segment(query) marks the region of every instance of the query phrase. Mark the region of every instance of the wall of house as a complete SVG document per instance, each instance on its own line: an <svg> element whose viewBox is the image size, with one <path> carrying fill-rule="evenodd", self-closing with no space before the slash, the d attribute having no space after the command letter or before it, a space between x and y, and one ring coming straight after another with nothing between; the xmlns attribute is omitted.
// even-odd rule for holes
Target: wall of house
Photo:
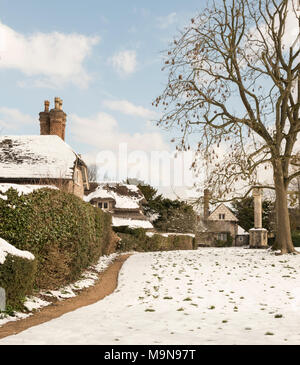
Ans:
<svg viewBox="0 0 300 365"><path fill-rule="evenodd" d="M73 190L72 193L77 196L83 199L84 193L83 177L81 169L77 168L75 168L74 171L74 177L72 182L73 186Z"/></svg>
<svg viewBox="0 0 300 365"><path fill-rule="evenodd" d="M142 210L138 209L115 209L114 212L114 216L117 217L130 219L135 219L139 220L140 219L144 220L145 218L144 214L143 214Z"/></svg>
<svg viewBox="0 0 300 365"><path fill-rule="evenodd" d="M237 235L235 241L235 246L240 246L249 245L249 235Z"/></svg>
<svg viewBox="0 0 300 365"><path fill-rule="evenodd" d="M73 194L83 199L84 186L83 185L82 180L82 176L81 174L80 183L75 185L74 181L70 180L58 179L45 178L35 179L16 179L18 178L10 179L6 179L8 178L2 179L0 177L0 182L4 183L19 184L25 185L29 184L36 185L50 185L55 186L62 191Z"/></svg>
<svg viewBox="0 0 300 365"><path fill-rule="evenodd" d="M224 221L225 220L220 220L218 221L207 221L206 227L207 231L203 232L199 231L196 235L196 244L202 246L214 246L216 241L218 240L218 233L230 233L230 234L233 239L233 247L235 244L235 239L237 235L237 232L238 226L236 222Z"/></svg>
<svg viewBox="0 0 300 365"><path fill-rule="evenodd" d="M234 240L236 238L238 226L236 222L227 221L221 220L217 220L219 221L208 221L207 224L207 229L211 232L217 232L215 233L221 232L219 233L225 232L229 232L231 236L232 236Z"/></svg>
<svg viewBox="0 0 300 365"><path fill-rule="evenodd" d="M208 221L215 220L219 220L219 214L225 214L225 220L232 221L238 220L236 218L225 205L221 205L211 214L208 220Z"/></svg>

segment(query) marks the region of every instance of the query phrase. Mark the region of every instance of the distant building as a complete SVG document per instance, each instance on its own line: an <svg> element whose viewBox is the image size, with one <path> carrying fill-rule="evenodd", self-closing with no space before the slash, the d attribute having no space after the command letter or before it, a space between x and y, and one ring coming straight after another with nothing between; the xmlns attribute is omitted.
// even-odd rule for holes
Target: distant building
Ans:
<svg viewBox="0 0 300 365"><path fill-rule="evenodd" d="M65 143L66 114L62 111L62 100L59 98L55 98L55 108L49 111L49 102L45 100L45 110L40 113L40 135L36 136L0 136L0 183L51 185L56 186L62 190L76 195L83 198L84 190L89 188L87 172L87 167L81 156L75 153L69 145Z"/></svg>
<svg viewBox="0 0 300 365"><path fill-rule="evenodd" d="M86 193L84 200L101 209L112 214L112 223L114 227L126 226L132 228L144 228L150 230L154 229L148 218L143 214L143 204L146 203L146 199L138 188L137 186L114 182L115 183L102 182L104 183L92 183L90 189Z"/></svg>
<svg viewBox="0 0 300 365"><path fill-rule="evenodd" d="M229 207L222 203L215 208L211 213L209 209L210 195L209 190L204 190L204 203L203 216L198 217L197 241L199 245L215 246L219 242L227 242L232 240L232 246L240 246L248 244L249 234L242 229L238 224L238 220Z"/></svg>

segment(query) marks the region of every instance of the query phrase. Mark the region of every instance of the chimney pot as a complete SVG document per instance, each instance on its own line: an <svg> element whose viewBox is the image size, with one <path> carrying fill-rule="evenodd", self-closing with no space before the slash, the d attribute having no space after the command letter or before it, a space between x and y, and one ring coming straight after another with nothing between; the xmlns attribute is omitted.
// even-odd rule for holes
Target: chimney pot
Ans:
<svg viewBox="0 0 300 365"><path fill-rule="evenodd" d="M44 112L45 110L45 112L49 112L49 110L50 102L47 100L45 100L44 104L45 108Z"/></svg>
<svg viewBox="0 0 300 365"><path fill-rule="evenodd" d="M55 103L55 110L59 110L60 102L60 98L59 97L55 97L54 101Z"/></svg>

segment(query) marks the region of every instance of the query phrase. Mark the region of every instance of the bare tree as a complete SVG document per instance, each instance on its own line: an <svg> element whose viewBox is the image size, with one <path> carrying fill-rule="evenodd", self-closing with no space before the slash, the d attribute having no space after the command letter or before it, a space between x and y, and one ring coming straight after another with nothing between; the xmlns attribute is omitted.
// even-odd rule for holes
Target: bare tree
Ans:
<svg viewBox="0 0 300 365"><path fill-rule="evenodd" d="M88 166L88 178L89 182L97 182L97 180L98 168L96 164L93 164Z"/></svg>
<svg viewBox="0 0 300 365"><path fill-rule="evenodd" d="M210 169L207 185L218 199L231 195L237 186L261 185L256 172L263 167L271 171L272 184L265 186L274 189L276 195L277 245L283 253L295 252L291 237L287 199L287 192L290 181L300 174L300 169L292 173L290 168L291 160L300 167L299 161L294 160L295 145L300 128L299 112L300 104L300 79L299 50L297 34L287 32L294 21L294 30L300 25L298 0L212 0L203 12L191 20L190 24L179 35L167 52L164 69L168 69L168 79L166 88L153 104L163 108L163 115L158 124L167 129L178 127L179 131L173 141L177 143L177 150L189 150L195 141L197 145L196 151L199 158L206 161ZM195 159L193 166L196 171L199 167L199 159Z"/></svg>

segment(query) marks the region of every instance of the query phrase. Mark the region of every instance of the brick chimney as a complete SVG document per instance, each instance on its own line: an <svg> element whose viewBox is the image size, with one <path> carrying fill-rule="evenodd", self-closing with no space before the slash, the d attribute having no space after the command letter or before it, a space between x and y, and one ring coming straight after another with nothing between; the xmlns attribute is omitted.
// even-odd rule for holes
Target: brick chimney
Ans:
<svg viewBox="0 0 300 365"><path fill-rule="evenodd" d="M59 97L55 97L54 102L54 109L49 110L50 101L44 101L45 107L44 112L39 112L40 120L40 135L56 135L65 140L66 115L63 111L62 106L63 102Z"/></svg>
<svg viewBox="0 0 300 365"><path fill-rule="evenodd" d="M211 194L209 190L207 189L205 189L204 192L204 220L207 220L209 216L210 212L209 211L209 205L211 197Z"/></svg>

